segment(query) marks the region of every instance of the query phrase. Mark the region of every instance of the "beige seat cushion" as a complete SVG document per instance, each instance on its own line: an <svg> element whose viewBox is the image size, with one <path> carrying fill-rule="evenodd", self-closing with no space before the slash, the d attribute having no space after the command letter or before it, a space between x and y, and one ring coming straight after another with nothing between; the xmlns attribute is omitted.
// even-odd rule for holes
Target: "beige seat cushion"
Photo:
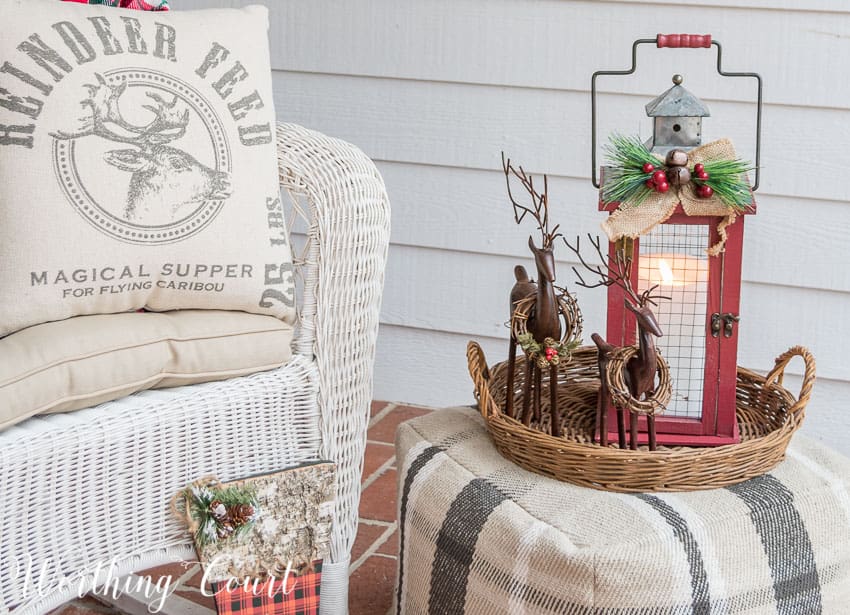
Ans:
<svg viewBox="0 0 850 615"><path fill-rule="evenodd" d="M71 411L91 406L147 389L171 387L230 378L279 367L291 359L292 326L274 317L232 311L186 310L160 313L147 312L84 316L33 326L0 339L0 428L5 428L36 414Z"/></svg>

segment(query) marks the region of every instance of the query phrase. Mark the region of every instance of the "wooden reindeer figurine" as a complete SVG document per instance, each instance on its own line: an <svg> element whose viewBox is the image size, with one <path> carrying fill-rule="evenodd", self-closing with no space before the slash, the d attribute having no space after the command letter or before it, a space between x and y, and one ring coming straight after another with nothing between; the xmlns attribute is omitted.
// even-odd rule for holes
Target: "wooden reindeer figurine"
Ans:
<svg viewBox="0 0 850 615"><path fill-rule="evenodd" d="M524 266L518 264L514 269L514 273L516 281L510 293L510 317L511 319L520 302L536 294L537 286L534 282L530 280L527 272ZM517 340L511 327L509 350L507 381L506 408L505 412L507 416L513 417L515 372L516 362L516 352Z"/></svg>
<svg viewBox="0 0 850 615"><path fill-rule="evenodd" d="M597 333L593 333L591 337L598 349L598 367L600 375L600 387L597 399L596 429L599 433L599 442L601 446L608 446L607 419L607 413L611 398L606 379L604 375L607 371L609 361L615 346L607 342ZM623 408L616 408L620 449L626 447L625 421Z"/></svg>
<svg viewBox="0 0 850 615"><path fill-rule="evenodd" d="M624 379L632 397L638 400L654 392L658 358L655 343L655 337L662 337L663 333L649 305L657 305L656 301L669 298L651 294L657 289L657 285L638 294L631 281L633 262L631 257L627 256L624 249L616 249L614 257L606 257L601 250L600 239L589 236L590 241L596 250L603 265L590 266L581 254L578 237L575 246L564 240L567 246L576 254L584 268L598 276L599 282L587 283L577 269L573 268L579 280L577 284L585 288L608 287L615 285L622 289L625 295L625 307L635 315L638 328L638 352L627 361ZM597 410L597 427L600 432L600 443L607 446L607 408L612 403L605 376L610 358L618 348L604 340L599 334L593 334L592 338L599 351L599 364L601 384ZM631 412L629 442L631 450L637 449L638 435L638 413ZM624 408L617 408L619 447L625 448L625 433ZM656 450L655 415L648 414L647 421L650 450Z"/></svg>
<svg viewBox="0 0 850 615"><path fill-rule="evenodd" d="M515 270L517 282L511 293L512 318L516 307L515 296L518 302L529 298L533 289L534 302L527 321L527 330L538 344L543 344L546 337L559 341L561 333L561 322L559 308L554 284L555 280L554 241L559 235L557 225L549 230L548 178L544 175L542 193L535 188L533 178L520 167L514 167L503 155L503 170L505 174L508 194L513 207L515 221L518 225L528 214L534 219L541 234L541 247L534 245L533 237L529 236L528 245L533 254L537 271L537 283L533 284L522 268L522 276ZM542 373L535 361L527 358L523 400L522 421L527 426L531 424L532 413L539 422L541 418L541 401ZM549 383L551 426L551 435L558 437L562 434L557 408L557 365L549 364ZM514 197L511 188L511 177L519 181L531 198L532 207L521 205ZM513 390L513 381L516 346L517 341L512 332L509 355L508 398Z"/></svg>

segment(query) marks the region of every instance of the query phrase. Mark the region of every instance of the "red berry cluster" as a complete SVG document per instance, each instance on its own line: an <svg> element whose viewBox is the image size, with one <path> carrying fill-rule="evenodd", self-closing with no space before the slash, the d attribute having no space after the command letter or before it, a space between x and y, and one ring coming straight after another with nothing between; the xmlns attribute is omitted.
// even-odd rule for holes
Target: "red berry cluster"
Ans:
<svg viewBox="0 0 850 615"><path fill-rule="evenodd" d="M553 348L549 347L548 346L545 350L545 357L547 361L551 361L557 354L557 350Z"/></svg>
<svg viewBox="0 0 850 615"><path fill-rule="evenodd" d="M666 193L669 189L669 184L665 172L662 170L655 171L654 165L650 163L645 163L642 168L643 172L647 174L652 174L650 178L646 180L645 184L648 189L662 193Z"/></svg>
<svg viewBox="0 0 850 615"><path fill-rule="evenodd" d="M703 164L697 163L694 167L694 174L697 180L704 182L709 179L709 174L706 172ZM703 183L697 186L697 193L700 198L711 198L714 192L712 188L706 184Z"/></svg>

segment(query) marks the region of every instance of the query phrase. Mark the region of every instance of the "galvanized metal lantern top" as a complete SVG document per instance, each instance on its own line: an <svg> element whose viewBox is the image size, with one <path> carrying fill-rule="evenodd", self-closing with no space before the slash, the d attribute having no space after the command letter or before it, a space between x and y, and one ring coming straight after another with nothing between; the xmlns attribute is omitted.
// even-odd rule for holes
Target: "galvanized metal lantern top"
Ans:
<svg viewBox="0 0 850 615"><path fill-rule="evenodd" d="M654 118L653 136L645 143L650 150L663 156L673 149L690 149L701 144L702 128L702 118L710 116L708 107L682 85L683 77L677 73L672 79L674 85L646 105L647 116Z"/></svg>

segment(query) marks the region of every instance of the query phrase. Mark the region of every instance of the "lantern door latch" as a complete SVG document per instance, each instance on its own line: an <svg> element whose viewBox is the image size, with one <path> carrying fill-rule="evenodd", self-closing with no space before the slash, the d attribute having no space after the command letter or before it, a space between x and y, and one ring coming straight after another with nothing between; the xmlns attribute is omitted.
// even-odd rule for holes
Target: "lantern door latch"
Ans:
<svg viewBox="0 0 850 615"><path fill-rule="evenodd" d="M740 315L729 313L723 313L723 314L715 312L711 316L710 324L712 337L718 338L722 330L725 338L731 338L734 331L734 326L740 319Z"/></svg>

